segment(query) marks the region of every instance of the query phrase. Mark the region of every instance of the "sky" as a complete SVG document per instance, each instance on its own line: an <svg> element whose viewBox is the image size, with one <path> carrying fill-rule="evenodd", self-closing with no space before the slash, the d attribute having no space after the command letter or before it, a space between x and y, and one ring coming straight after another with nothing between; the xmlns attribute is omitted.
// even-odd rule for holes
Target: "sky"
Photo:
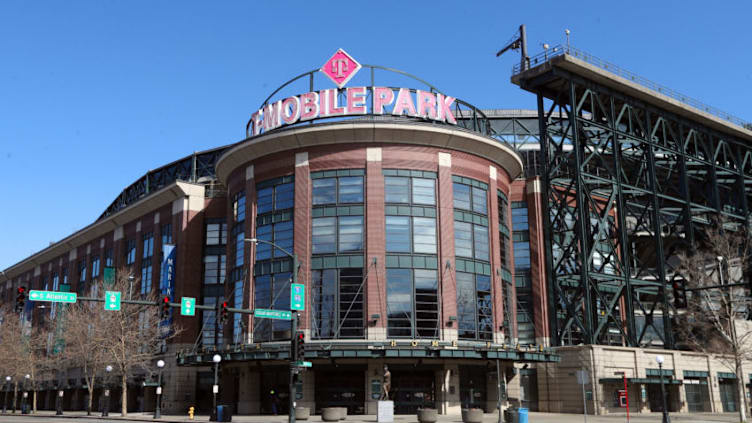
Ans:
<svg viewBox="0 0 752 423"><path fill-rule="evenodd" d="M530 56L542 51L542 44L565 44L565 28L571 31L571 45L751 122L748 100L752 78L752 57L749 53L749 18L752 14L752 2L739 0L711 4L695 0L673 1L430 1L188 1L90 0L49 1L3 0L0 4L0 267L4 269L95 221L123 189L149 171L196 152L243 140L247 119L274 89L296 75L318 68L340 47L362 63L392 67L417 75L442 90L481 108L535 108L535 97L510 83L511 67L520 60L517 51L494 57L521 24L526 23Z"/></svg>

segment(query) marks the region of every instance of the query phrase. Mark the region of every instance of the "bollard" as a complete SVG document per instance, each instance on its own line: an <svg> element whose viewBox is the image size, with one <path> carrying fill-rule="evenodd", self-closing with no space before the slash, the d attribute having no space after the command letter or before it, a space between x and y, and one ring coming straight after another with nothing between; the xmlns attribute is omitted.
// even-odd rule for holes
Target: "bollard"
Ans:
<svg viewBox="0 0 752 423"><path fill-rule="evenodd" d="M191 406L188 411L189 419L192 420L194 419L194 412L195 408Z"/></svg>

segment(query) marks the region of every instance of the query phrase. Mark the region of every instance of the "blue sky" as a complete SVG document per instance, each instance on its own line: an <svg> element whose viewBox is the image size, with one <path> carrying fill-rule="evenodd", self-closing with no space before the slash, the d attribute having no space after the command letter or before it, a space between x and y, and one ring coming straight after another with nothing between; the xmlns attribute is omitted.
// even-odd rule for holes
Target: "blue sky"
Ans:
<svg viewBox="0 0 752 423"><path fill-rule="evenodd" d="M541 51L541 43L564 43L564 29L570 28L572 44L597 56L747 120L752 120L748 104L752 79L752 55L748 54L750 2L650 1L621 2L601 1L555 2L409 1L342 2L284 1L46 1L4 0L0 6L0 179L0 270L5 268L94 221L121 190L146 172L186 155L241 140L247 119L269 93L293 76L319 67L338 48L344 48L361 62L393 67L415 74L447 92L483 108L535 108L535 98L509 82L511 66L520 59L516 52L497 58L493 55L522 23L527 24L531 54Z"/></svg>

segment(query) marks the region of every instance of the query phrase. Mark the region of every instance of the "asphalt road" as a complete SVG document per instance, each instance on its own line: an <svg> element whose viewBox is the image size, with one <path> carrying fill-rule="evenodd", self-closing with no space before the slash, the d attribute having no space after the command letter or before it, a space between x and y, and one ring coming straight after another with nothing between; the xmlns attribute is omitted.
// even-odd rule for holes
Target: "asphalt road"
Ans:
<svg viewBox="0 0 752 423"><path fill-rule="evenodd" d="M113 412L110 417L106 418L95 416L88 417L78 412L69 412L61 417L54 416L54 412L42 411L35 415L0 414L0 422L5 423L84 423L107 422L124 423L130 421L154 421L151 414L133 413L124 418ZM671 414L671 423L733 423L739 421L737 413L711 414ZM540 413L531 413L529 417L529 423L581 423L585 421L583 415ZM287 423L287 416L233 416L233 423ZM587 423L619 423L627 421L625 415L613 415L609 416L587 416ZM629 422L636 423L661 422L661 414L632 415ZM361 423L369 423L376 422L376 416L348 416L344 422ZM158 421L166 422L185 423L192 422L186 415L167 415ZM400 415L395 417L395 423L408 423L417 422L416 416ZM457 416L439 416L439 423L461 423L461 417ZM495 423L499 420L497 414L485 414L484 423ZM208 423L208 416L197 416L193 422L204 423ZM322 422L319 416L313 416L308 422Z"/></svg>

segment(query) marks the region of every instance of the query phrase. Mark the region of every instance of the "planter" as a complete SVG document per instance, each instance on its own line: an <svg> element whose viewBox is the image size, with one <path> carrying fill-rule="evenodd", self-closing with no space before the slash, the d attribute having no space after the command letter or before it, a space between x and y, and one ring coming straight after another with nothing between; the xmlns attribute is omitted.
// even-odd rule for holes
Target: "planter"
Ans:
<svg viewBox="0 0 752 423"><path fill-rule="evenodd" d="M295 416L296 420L308 420L310 416L310 409L307 407L295 407Z"/></svg>
<svg viewBox="0 0 752 423"><path fill-rule="evenodd" d="M462 417L462 421L465 423L482 423L483 417L483 410L478 408L474 408L470 409L462 409L461 413Z"/></svg>
<svg viewBox="0 0 752 423"><path fill-rule="evenodd" d="M339 410L340 414L340 420L345 420L347 416L347 408L345 407L335 407Z"/></svg>
<svg viewBox="0 0 752 423"><path fill-rule="evenodd" d="M321 417L322 421L331 422L340 421L340 410L335 407L328 407L322 409L321 413Z"/></svg>
<svg viewBox="0 0 752 423"><path fill-rule="evenodd" d="M421 423L434 423L438 421L438 413L436 409L426 408L424 409L419 409L417 413L418 421Z"/></svg>

